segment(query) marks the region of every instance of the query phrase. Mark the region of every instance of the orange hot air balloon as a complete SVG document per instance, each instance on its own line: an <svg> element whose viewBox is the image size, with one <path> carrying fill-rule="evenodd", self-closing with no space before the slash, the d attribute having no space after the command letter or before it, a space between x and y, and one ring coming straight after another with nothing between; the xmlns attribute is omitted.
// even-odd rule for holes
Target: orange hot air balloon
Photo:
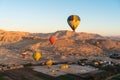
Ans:
<svg viewBox="0 0 120 80"><path fill-rule="evenodd" d="M51 59L47 61L46 64L48 67L49 69L51 67L53 63L52 59Z"/></svg>
<svg viewBox="0 0 120 80"><path fill-rule="evenodd" d="M56 39L56 37L52 36L49 38L50 43L53 44L55 43Z"/></svg>
<svg viewBox="0 0 120 80"><path fill-rule="evenodd" d="M79 25L81 20L79 19L81 18L77 15L70 15L67 20L67 21L69 25L72 29L74 32L75 30L78 26Z"/></svg>

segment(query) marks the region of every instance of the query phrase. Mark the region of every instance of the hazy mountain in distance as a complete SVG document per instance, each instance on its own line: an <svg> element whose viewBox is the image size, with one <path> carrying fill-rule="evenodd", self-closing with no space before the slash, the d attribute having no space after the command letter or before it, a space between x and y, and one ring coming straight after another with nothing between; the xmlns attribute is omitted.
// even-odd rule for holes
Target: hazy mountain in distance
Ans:
<svg viewBox="0 0 120 80"><path fill-rule="evenodd" d="M105 36L109 39L116 40L116 41L120 41L120 36Z"/></svg>

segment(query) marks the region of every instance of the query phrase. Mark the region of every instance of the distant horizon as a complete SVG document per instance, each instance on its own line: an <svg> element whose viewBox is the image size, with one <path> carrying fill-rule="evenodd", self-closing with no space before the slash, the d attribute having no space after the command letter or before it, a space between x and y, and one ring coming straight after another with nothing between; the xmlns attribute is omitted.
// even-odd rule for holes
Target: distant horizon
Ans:
<svg viewBox="0 0 120 80"><path fill-rule="evenodd" d="M68 30L72 31L67 22L67 18L71 15L78 15L81 19L81 23L76 30L76 32L80 32L95 33L105 36L115 36L120 35L120 0L78 0L71 1L65 0L61 1L55 0L50 1L50 0L8 0L0 0L0 12L1 10L0 17L0 29L6 30L9 31L21 31L35 33L49 33L54 32L60 30Z"/></svg>

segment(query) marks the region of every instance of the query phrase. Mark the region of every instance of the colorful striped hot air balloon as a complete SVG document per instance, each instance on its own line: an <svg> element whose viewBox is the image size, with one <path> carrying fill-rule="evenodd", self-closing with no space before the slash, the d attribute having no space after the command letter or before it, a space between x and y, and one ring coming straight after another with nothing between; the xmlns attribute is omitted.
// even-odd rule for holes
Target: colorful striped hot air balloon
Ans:
<svg viewBox="0 0 120 80"><path fill-rule="evenodd" d="M80 20L81 21L79 16L75 15L72 15L68 17L67 21L70 27L71 27L74 32L75 30L78 26L80 24Z"/></svg>
<svg viewBox="0 0 120 80"><path fill-rule="evenodd" d="M33 59L36 61L40 61L39 60L41 57L41 53L37 52L36 51L33 55Z"/></svg>

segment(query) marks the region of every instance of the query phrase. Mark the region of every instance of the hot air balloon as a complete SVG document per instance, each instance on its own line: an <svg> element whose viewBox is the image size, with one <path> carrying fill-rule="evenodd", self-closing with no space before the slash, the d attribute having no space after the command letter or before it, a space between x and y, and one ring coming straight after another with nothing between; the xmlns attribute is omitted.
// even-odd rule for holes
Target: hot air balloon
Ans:
<svg viewBox="0 0 120 80"><path fill-rule="evenodd" d="M41 54L42 53L36 52L33 54L33 58L36 62L40 60L39 59L41 58Z"/></svg>
<svg viewBox="0 0 120 80"><path fill-rule="evenodd" d="M24 50L23 49L21 54L23 58L26 58L27 53L28 52Z"/></svg>
<svg viewBox="0 0 120 80"><path fill-rule="evenodd" d="M80 23L80 21L81 21L79 16L77 15L70 15L67 20L67 21L69 25L75 33L75 29L77 28Z"/></svg>
<svg viewBox="0 0 120 80"><path fill-rule="evenodd" d="M46 64L48 67L49 68L50 68L53 62L51 59L47 61Z"/></svg>
<svg viewBox="0 0 120 80"><path fill-rule="evenodd" d="M62 65L59 67L62 69L66 69L71 68L66 64Z"/></svg>
<svg viewBox="0 0 120 80"><path fill-rule="evenodd" d="M49 39L50 43L53 44L55 43L56 39L56 37L55 36L51 36Z"/></svg>

